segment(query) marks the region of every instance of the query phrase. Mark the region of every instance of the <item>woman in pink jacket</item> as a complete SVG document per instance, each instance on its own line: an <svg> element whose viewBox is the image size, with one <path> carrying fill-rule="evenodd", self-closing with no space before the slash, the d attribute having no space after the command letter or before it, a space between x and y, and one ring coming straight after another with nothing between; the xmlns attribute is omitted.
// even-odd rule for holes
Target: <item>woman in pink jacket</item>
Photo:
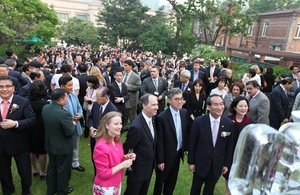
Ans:
<svg viewBox="0 0 300 195"><path fill-rule="evenodd" d="M95 137L97 141L94 151L93 156L96 168L96 175L94 179L93 192L94 195L121 195L121 183L124 175L123 170L124 168L128 168L132 165L132 161L135 160L135 154L124 155L122 144L120 140L120 136L122 127L122 121L121 117L122 115L118 112L108 112L102 119Z"/></svg>

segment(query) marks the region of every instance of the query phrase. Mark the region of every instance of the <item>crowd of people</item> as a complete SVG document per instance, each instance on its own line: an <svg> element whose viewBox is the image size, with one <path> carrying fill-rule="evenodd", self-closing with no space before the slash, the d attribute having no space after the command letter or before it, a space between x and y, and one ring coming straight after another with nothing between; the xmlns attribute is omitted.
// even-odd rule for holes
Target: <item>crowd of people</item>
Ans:
<svg viewBox="0 0 300 195"><path fill-rule="evenodd" d="M267 124L278 130L283 123L291 122L291 111L300 110L300 75L298 67L294 65L290 67L291 74L286 75L282 74L278 80L274 77L272 67L267 67L265 75L261 66L253 65L242 78L234 78L228 62L224 60L218 64L217 59L210 59L209 64L201 57L179 59L175 53L170 60L166 58L160 52L156 54L147 51L123 52L118 48L103 46L95 52L88 46L59 46L43 49L39 55L30 57L22 62L11 48L6 50L7 58L0 58L0 107L1 111L0 134L0 178L3 194L8 195L15 191L11 170L11 158L15 159L22 186L22 195L30 194L32 176L38 176L47 181L47 194L69 194L75 189L69 185L72 169L82 172L86 170L80 163L79 145L81 136L90 137L91 159L94 169L94 181L91 187L93 195L108 194L120 194L125 168L127 177L125 195L147 195L153 171L156 175L153 195L173 194L176 184L181 163L186 157L192 176L190 195L200 195L204 183L203 195L214 194L214 188L222 174L227 182L236 144L240 133L245 126L252 123ZM121 134L127 132L125 142L121 142ZM226 193L230 193L226 182ZM50 160L46 166L47 156Z"/></svg>

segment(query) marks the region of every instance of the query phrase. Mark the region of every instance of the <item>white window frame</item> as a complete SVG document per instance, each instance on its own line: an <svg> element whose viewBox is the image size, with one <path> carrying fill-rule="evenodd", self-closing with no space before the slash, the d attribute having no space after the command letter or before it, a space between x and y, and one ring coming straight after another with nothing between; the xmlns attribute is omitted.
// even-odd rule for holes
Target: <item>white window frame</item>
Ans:
<svg viewBox="0 0 300 195"><path fill-rule="evenodd" d="M76 17L85 21L89 21L89 15L87 14L77 14ZM86 19L83 18L86 17Z"/></svg>
<svg viewBox="0 0 300 195"><path fill-rule="evenodd" d="M68 21L69 19L69 14L67 13L56 13L59 19L60 20L64 21Z"/></svg>
<svg viewBox="0 0 300 195"><path fill-rule="evenodd" d="M254 24L253 24L249 26L248 25L247 36L252 36L253 34Z"/></svg>
<svg viewBox="0 0 300 195"><path fill-rule="evenodd" d="M267 35L268 28L269 26L269 22L267 21L265 21L264 24L262 31L262 37L266 37Z"/></svg>
<svg viewBox="0 0 300 195"><path fill-rule="evenodd" d="M295 38L300 38L300 21L298 21L296 28L295 34Z"/></svg>

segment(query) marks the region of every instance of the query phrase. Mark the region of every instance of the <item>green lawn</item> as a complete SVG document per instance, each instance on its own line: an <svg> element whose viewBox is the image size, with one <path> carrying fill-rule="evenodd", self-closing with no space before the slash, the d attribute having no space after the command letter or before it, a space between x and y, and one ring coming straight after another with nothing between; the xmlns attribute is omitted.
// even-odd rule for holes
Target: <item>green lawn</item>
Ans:
<svg viewBox="0 0 300 195"><path fill-rule="evenodd" d="M72 174L70 182L70 186L75 188L71 194L76 195L83 195L92 194L92 189L93 169L90 154L89 138L81 137L80 146L80 157L79 157L81 165L86 168L86 172L79 172L72 169ZM183 164L181 164L178 180L175 190L174 195L189 195L192 179L192 173L188 170L188 166L186 162ZM41 195L46 194L46 180L41 181L39 177L35 177L32 181L31 194L34 195ZM21 194L20 180L15 167L15 165L13 162L13 168L14 181L16 189L15 195ZM225 195L225 186L223 177L221 177L216 187L215 195ZM155 172L152 177L151 183L150 185L148 194L152 194L154 186L155 176ZM122 187L122 192L124 192L126 185L126 178L125 176ZM126 137L125 133L122 137L122 141ZM3 191L0 186L1 192Z"/></svg>

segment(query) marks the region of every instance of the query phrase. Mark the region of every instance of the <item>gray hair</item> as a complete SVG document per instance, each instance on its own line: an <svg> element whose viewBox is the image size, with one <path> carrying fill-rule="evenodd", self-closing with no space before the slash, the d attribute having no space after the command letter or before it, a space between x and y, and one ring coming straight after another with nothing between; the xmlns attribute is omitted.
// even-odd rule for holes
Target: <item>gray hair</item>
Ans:
<svg viewBox="0 0 300 195"><path fill-rule="evenodd" d="M177 88L173 88L168 91L167 97L168 99L172 99L174 96L174 95L178 94L182 94L182 90L180 88L176 87Z"/></svg>
<svg viewBox="0 0 300 195"><path fill-rule="evenodd" d="M182 70L180 74L181 76L189 78L191 77L191 74L189 70Z"/></svg>
<svg viewBox="0 0 300 195"><path fill-rule="evenodd" d="M16 61L14 60L16 59L7 59L5 62L6 65L10 67L17 65Z"/></svg>

